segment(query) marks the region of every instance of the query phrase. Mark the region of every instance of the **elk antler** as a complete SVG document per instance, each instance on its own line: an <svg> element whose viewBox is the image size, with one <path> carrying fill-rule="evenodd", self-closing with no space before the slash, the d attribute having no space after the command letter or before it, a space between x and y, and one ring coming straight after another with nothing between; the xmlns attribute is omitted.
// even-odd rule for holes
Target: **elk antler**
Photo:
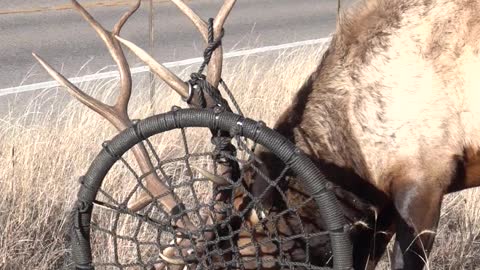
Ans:
<svg viewBox="0 0 480 270"><path fill-rule="evenodd" d="M54 69L35 53L32 54L52 77L67 89L70 94L91 109L99 114L113 124L117 130L121 131L133 125L128 115L128 104L131 94L132 80L129 66L119 42L115 37L120 31L125 23L129 18L140 6L141 0L138 0L130 10L124 14L114 27L112 33L106 30L75 0L71 0L74 7L94 29L106 45L113 59L117 65L120 75L120 90L115 103L113 106L108 105L97 100L83 92ZM159 177L155 170L144 145L141 143L135 146L132 150L140 168L146 179L146 188L154 197L163 196L157 200L169 211L175 208L178 204L167 186L161 182ZM141 200L129 205L130 209L136 211L142 208L151 202L152 198L149 200ZM185 221L185 227L191 227L191 222Z"/></svg>
<svg viewBox="0 0 480 270"><path fill-rule="evenodd" d="M33 55L52 77L65 87L69 93L81 102L108 120L120 131L133 125L128 115L128 104L131 94L132 81L129 66L119 42L128 47L150 66L152 70L183 98L187 98L189 94L189 85L155 60L145 52L132 43L118 37L121 29L130 16L139 8L141 0L137 0L135 5L128 12L124 14L114 27L112 32L105 30L76 0L72 0L73 5L94 29L106 45L119 70L120 76L120 92L114 105L110 106L95 99L83 92L54 69L41 58L33 53ZM146 191L142 192L137 200L127 206L132 210L138 211L156 199L170 212L179 206L170 190L160 179L154 168L144 145L141 143L135 146L132 150L142 172L146 177ZM220 45L212 52L207 75L207 80L213 87L218 87L222 69L223 53ZM209 40L208 25L181 0L171 0L176 6L191 20L200 32L207 43ZM224 23L234 5L237 0L225 0L214 21L213 28L214 40L222 34ZM195 229L187 216L179 220L179 225L191 230ZM167 262L174 260L172 250L165 250L161 256ZM182 264L182 261L174 261L178 264Z"/></svg>
<svg viewBox="0 0 480 270"><path fill-rule="evenodd" d="M157 75L182 96L187 97L182 93L188 93L188 86L185 82L179 87L173 85L172 80L180 82L181 80L170 72L170 71L151 57L147 52L130 42L117 37L124 45L128 47L142 60L151 68L153 72ZM212 55L207 75L207 80L213 87L218 87L221 77L223 58L223 51L222 46L218 46ZM206 43L208 43L208 28L207 23L203 20L189 7L181 0L171 0L192 22L202 35ZM217 15L214 20L213 27L214 39L219 38L223 30L223 26L234 5L237 0L225 0Z"/></svg>
<svg viewBox="0 0 480 270"><path fill-rule="evenodd" d="M76 0L72 0L73 7L80 12L85 19L95 30L106 45L120 72L120 92L114 105L110 106L95 99L83 92L54 69L36 54L32 54L52 77L65 87L69 93L81 102L108 120L120 131L134 125L127 114L128 104L131 94L132 81L129 66L122 49L120 43L128 47L141 59L164 81L183 98L187 98L189 94L189 85L174 74L134 44L118 37L121 29L130 16L139 8L141 0L137 0L135 5L128 12L124 14L114 27L112 32L105 30ZM170 212L179 206L170 190L160 179L154 168L144 145L141 143L135 146L132 150L142 172L146 177L146 191L142 191L138 199L127 206L132 210L138 211L156 199ZM207 80L212 86L217 87L221 79L223 56L221 44L212 53L208 69ZM209 34L207 24L181 0L171 0L175 5L191 20L200 32L207 43L209 42ZM213 36L216 40L221 36L225 21L237 0L225 0L216 17L213 24ZM191 230L195 229L187 216L179 220L179 225ZM171 250L165 250L162 255L166 262L172 261L173 254ZM178 264L182 264L182 261L174 261Z"/></svg>
<svg viewBox="0 0 480 270"><path fill-rule="evenodd" d="M184 98L187 98L189 94L189 85L180 79L169 70L157 61L145 51L133 43L129 41L116 36L117 40L127 47L151 68L152 71L180 95ZM213 87L218 87L221 77L223 58L223 52L221 44L213 52L210 61L207 76L207 80ZM189 7L181 0L171 0L192 22L202 35L207 44L209 40L207 23L203 20ZM214 39L219 38L223 30L223 26L234 5L237 0L225 0L216 17L214 20L213 27ZM143 205L151 201L151 197L145 192L138 197L139 205Z"/></svg>

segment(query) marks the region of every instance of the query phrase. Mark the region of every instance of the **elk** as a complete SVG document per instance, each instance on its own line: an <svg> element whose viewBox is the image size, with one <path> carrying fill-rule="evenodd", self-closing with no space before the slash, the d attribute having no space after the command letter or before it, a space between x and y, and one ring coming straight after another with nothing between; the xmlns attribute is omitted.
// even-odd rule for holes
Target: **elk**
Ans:
<svg viewBox="0 0 480 270"><path fill-rule="evenodd" d="M299 90L292 103L283 113L275 125L275 130L287 137L308 154L341 190L337 195L347 209L352 202L351 195L372 205L373 212L354 210L350 215L362 215L368 226L382 232L380 236L370 229L360 228L352 231L355 269L373 269L378 262L393 234L396 233L392 262L392 269L422 269L433 244L444 194L480 186L480 110L477 105L480 101L480 79L475 75L480 67L480 20L477 15L480 11L480 2L465 0L364 0L340 15L333 38L318 67ZM271 174L276 174L276 160L267 152L263 152L264 169ZM266 186L259 178L257 190L263 190Z"/></svg>
<svg viewBox="0 0 480 270"><path fill-rule="evenodd" d="M393 269L423 269L433 244L443 198L446 194L480 185L480 119L480 110L476 105L480 100L480 95L475 92L480 85L475 73L480 67L479 49L480 27L480 2L469 0L364 0L341 14L331 41L317 68L298 91L290 105L275 124L274 129L292 141L309 156L329 177L336 186L335 191L344 208L346 216L356 225L359 221L366 226L355 226L351 234L354 247L354 269L373 269L380 259L393 235L396 234L392 262ZM120 20L111 33L103 29L76 1L72 0L75 6L102 37L119 67L121 78L121 93L115 106L107 106L87 96L37 56L43 67L79 100L106 118L121 130L131 125L126 109L131 90L131 80L120 43L128 47L152 68L154 72L183 97L188 96L188 85L131 42L118 38L121 27L138 6L140 2ZM136 211L156 199L170 211L178 206L159 176L152 173L147 180L146 189L148 193L128 207ZM216 88L219 84L222 65L222 50L220 46L214 51L206 80ZM258 150L261 168L268 175L274 177L282 170L277 159L267 151ZM180 0L171 0L193 22L207 42L207 24ZM219 38L225 20L236 0L226 0L214 21L214 37ZM152 171L144 149L139 144L134 152L143 172ZM255 174L252 178L252 192L257 194L270 187ZM276 192L272 189L264 201L265 205L274 204ZM179 226L188 227L194 226L185 217ZM167 251L162 255L167 258L172 253Z"/></svg>

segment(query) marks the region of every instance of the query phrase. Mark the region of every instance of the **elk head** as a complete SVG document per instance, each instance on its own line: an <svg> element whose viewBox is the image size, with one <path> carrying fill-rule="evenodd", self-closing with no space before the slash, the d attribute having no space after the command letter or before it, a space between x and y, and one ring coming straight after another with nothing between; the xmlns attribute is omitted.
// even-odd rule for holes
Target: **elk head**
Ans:
<svg viewBox="0 0 480 270"><path fill-rule="evenodd" d="M120 76L120 85L118 95L114 105L108 105L86 94L57 71L39 56L33 53L33 55L46 71L76 99L109 121L119 132L134 124L128 115L128 106L132 89L132 79L130 69L121 46L122 43L133 50L143 60L151 67L153 71L184 99L189 98L189 84L183 81L162 65L155 61L147 54L132 43L119 37L121 29L131 16L140 6L142 0L137 0L130 10L123 15L115 25L112 31L105 30L76 0L72 0L72 5L92 27L105 44L118 68ZM138 211L154 201L158 202L168 212L176 212L181 206L172 192L157 173L143 144L138 144L132 150L135 158L143 175L145 175L145 188L135 201L129 202L128 208L132 211ZM212 54L206 79L214 87L218 87L222 70L222 62L223 56L221 43ZM209 39L207 24L181 0L171 0L192 22L208 44ZM232 0L225 0L216 17L213 24L214 39L218 39L222 32L224 23L236 1ZM176 226L190 230L196 229L188 217L184 216L178 220ZM174 250L167 249L160 255L167 262L175 264L182 264L177 260L172 258ZM186 240L178 240L185 244Z"/></svg>

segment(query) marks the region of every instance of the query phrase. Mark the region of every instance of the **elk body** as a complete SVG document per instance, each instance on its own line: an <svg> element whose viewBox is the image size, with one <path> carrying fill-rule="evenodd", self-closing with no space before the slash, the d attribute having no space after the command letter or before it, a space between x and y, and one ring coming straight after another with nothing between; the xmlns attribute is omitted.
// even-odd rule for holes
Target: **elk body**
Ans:
<svg viewBox="0 0 480 270"><path fill-rule="evenodd" d="M394 233L396 233L392 263L393 269L422 269L433 243L443 197L448 193L480 185L480 79L478 75L480 71L480 2L467 0L365 0L340 15L333 38L318 67L297 93L293 101L275 124L275 129L307 153L341 190L339 194L348 193L372 206L373 212L352 207L352 201L338 195L351 221L360 221L369 228L356 228L351 235L354 246L354 269L374 268ZM279 170L276 160L266 152L261 154L265 169L272 176ZM265 190L265 183L257 178L253 190Z"/></svg>

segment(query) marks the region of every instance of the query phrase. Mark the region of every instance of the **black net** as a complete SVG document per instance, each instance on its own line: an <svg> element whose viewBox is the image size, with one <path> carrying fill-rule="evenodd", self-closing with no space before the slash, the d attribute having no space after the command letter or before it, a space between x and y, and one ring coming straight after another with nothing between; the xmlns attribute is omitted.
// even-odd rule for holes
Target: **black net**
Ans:
<svg viewBox="0 0 480 270"><path fill-rule="evenodd" d="M256 142L236 135L231 142L236 148L235 153L219 151L218 146L210 143L210 130L203 128L181 128L152 137L144 143L155 170L143 173L135 158L135 154L131 149L120 158L108 173L95 199L91 222L91 243L94 266L99 269L252 269L321 269L332 262L332 256L329 239L314 201L291 173L288 164L279 164L277 177L272 178L262 169L261 162L255 154ZM148 187L148 177L154 175L173 192L179 206L174 214L161 201L167 194L154 194ZM253 179L262 180L268 185L260 194L252 195ZM130 208L146 194L151 201L142 210L134 211ZM238 165L237 171L225 171L225 161L231 161ZM192 223L185 227L185 219ZM269 203L264 203L265 197Z"/></svg>

